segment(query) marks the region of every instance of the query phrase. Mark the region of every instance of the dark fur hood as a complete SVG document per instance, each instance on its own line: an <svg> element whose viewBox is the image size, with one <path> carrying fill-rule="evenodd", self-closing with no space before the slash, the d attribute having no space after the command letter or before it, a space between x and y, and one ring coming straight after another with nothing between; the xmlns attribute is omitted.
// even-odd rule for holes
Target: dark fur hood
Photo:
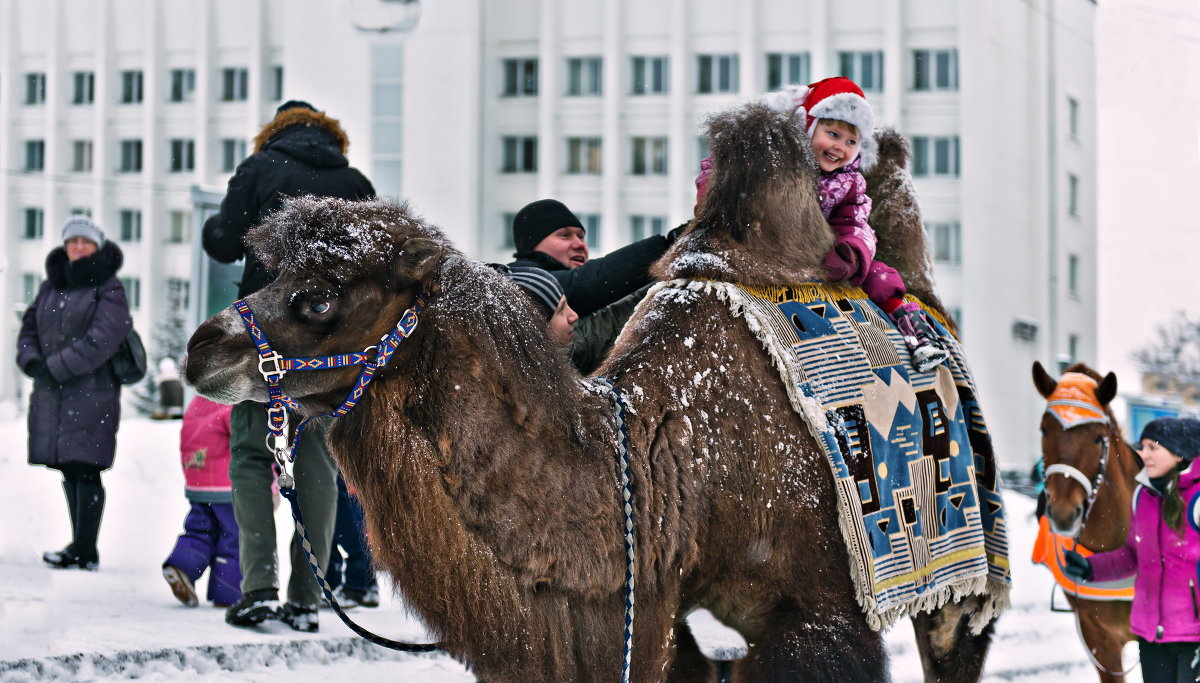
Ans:
<svg viewBox="0 0 1200 683"><path fill-rule="evenodd" d="M254 140L254 154L269 149L276 149L312 165L320 167L346 165L345 155L348 149L348 137L336 119L328 117L324 113L303 108L293 108L284 111L265 125Z"/></svg>
<svg viewBox="0 0 1200 683"><path fill-rule="evenodd" d="M93 255L73 262L69 261L65 248L58 247L51 251L46 260L46 275L54 287L61 290L97 286L116 274L123 264L123 253L116 243L110 240Z"/></svg>

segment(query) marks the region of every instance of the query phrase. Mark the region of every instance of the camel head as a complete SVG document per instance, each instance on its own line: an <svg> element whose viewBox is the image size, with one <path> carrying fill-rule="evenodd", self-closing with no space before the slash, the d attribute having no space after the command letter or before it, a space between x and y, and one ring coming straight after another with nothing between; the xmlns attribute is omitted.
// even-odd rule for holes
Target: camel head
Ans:
<svg viewBox="0 0 1200 683"><path fill-rule="evenodd" d="M1053 379L1039 363L1035 362L1032 369L1034 385L1042 396L1050 402L1041 422L1043 464L1048 468L1057 464L1073 468L1077 475L1051 476L1045 478L1046 513L1056 534L1075 537L1081 532L1088 502L1088 492L1078 475L1092 484L1098 483L1103 452L1107 448L1110 461L1116 454L1116 444L1111 436L1114 423L1109 405L1117 392L1117 378L1112 372L1104 376L1082 363L1073 364L1059 380ZM1055 401L1063 401L1062 408L1056 408Z"/></svg>
<svg viewBox="0 0 1200 683"><path fill-rule="evenodd" d="M717 280L763 286L823 279L825 274L821 262L833 243L834 236L820 209L818 190L818 167L800 118L771 110L764 104L756 102L717 114L707 122L707 135L714 168L692 226L654 267L655 275L662 279L684 278Z"/></svg>
<svg viewBox="0 0 1200 683"><path fill-rule="evenodd" d="M293 200L247 234L246 245L276 277L272 284L245 298L273 350L287 358L344 354L374 346L397 322L419 293L429 289L437 265L455 251L441 233L410 214L406 206L382 201L354 202L339 199L306 197ZM267 400L265 384L258 370L258 353L237 311L231 306L202 324L189 340L185 376L201 395L226 403ZM289 372L280 383L286 393L314 409L327 410L341 402L362 369L358 366L308 372Z"/></svg>

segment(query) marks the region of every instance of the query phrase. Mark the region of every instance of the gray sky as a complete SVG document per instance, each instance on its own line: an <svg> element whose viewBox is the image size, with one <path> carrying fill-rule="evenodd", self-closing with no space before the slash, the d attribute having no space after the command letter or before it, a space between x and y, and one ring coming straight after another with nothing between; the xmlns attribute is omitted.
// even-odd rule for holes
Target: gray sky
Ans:
<svg viewBox="0 0 1200 683"><path fill-rule="evenodd" d="M1194 203L1200 199L1200 0L1099 0L1096 27L1098 124L1099 308L1099 371L1116 371L1123 394L1140 391L1139 375L1129 355L1152 339L1154 328L1171 320L1182 309L1194 316L1200 314L1200 223Z"/></svg>

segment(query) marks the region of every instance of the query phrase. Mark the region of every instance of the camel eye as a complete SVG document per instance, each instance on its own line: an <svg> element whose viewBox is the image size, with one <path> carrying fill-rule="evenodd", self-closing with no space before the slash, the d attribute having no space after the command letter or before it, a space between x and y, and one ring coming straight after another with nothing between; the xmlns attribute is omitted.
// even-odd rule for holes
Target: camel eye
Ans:
<svg viewBox="0 0 1200 683"><path fill-rule="evenodd" d="M292 299L291 306L294 314L298 319L314 322L326 323L331 322L338 309L337 294L326 291L318 292L297 292Z"/></svg>

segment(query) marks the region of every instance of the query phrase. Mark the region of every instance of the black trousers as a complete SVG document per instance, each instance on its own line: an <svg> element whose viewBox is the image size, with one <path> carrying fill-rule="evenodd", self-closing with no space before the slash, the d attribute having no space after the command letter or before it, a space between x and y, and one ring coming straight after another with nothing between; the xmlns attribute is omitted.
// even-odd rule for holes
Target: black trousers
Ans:
<svg viewBox="0 0 1200 683"><path fill-rule="evenodd" d="M1139 638L1140 666L1144 683L1195 683L1200 680L1200 661L1197 660L1200 643L1155 643Z"/></svg>

